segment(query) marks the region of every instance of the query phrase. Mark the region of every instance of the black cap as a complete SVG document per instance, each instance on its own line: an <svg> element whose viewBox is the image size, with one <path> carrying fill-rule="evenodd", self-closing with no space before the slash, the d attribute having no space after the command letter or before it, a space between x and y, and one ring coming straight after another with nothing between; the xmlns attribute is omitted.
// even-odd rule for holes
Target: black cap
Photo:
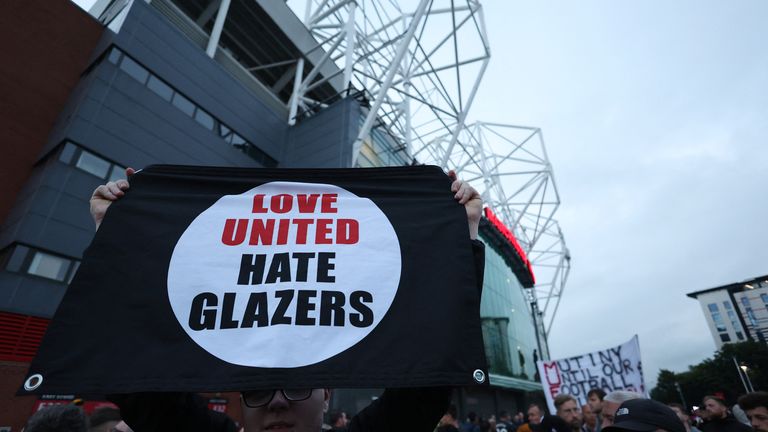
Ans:
<svg viewBox="0 0 768 432"><path fill-rule="evenodd" d="M623 402L616 412L613 425L601 429L606 432L630 431L645 432L655 431L661 429L670 432L686 432L685 427L672 409L661 403L648 399L634 399Z"/></svg>

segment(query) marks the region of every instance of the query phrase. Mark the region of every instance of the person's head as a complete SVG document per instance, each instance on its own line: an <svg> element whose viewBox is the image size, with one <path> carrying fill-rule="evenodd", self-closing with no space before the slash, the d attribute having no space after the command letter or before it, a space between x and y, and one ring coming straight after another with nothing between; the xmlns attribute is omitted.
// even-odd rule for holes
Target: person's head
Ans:
<svg viewBox="0 0 768 432"><path fill-rule="evenodd" d="M759 392L755 392L742 396L738 400L738 404L746 413L755 432L768 432L768 392L761 391Z"/></svg>
<svg viewBox="0 0 768 432"><path fill-rule="evenodd" d="M708 414L710 419L716 419L725 418L727 415L727 406L723 400L715 396L708 395L703 398L703 402L704 408Z"/></svg>
<svg viewBox="0 0 768 432"><path fill-rule="evenodd" d="M77 432L87 432L87 422L86 417L82 409L74 405L69 404L65 405L56 405L43 408L32 415L24 428L25 432L56 432L60 431Z"/></svg>
<svg viewBox="0 0 768 432"><path fill-rule="evenodd" d="M558 416L573 428L578 428L581 424L581 412L577 401L573 396L566 394L561 394L556 396L554 400L557 416Z"/></svg>
<svg viewBox="0 0 768 432"><path fill-rule="evenodd" d="M246 432L258 432L272 428L281 427L289 428L297 432L318 432L322 426L324 412L327 411L331 392L330 389L287 389L283 390L259 390L242 392L241 402Z"/></svg>
<svg viewBox="0 0 768 432"><path fill-rule="evenodd" d="M631 399L622 403L616 412L613 418L613 424L602 429L605 432L622 432L626 431L637 432L686 432L685 427L673 410L662 403L648 399Z"/></svg>
<svg viewBox="0 0 768 432"><path fill-rule="evenodd" d="M535 403L529 405L527 412L527 419L530 424L540 424L544 413L544 411L540 405Z"/></svg>
<svg viewBox="0 0 768 432"><path fill-rule="evenodd" d="M606 395L605 391L599 388L593 388L587 393L588 399L588 403L592 412L596 415L600 414L602 410L602 402Z"/></svg>
<svg viewBox="0 0 768 432"><path fill-rule="evenodd" d="M477 414L473 411L470 411L467 415L467 419L469 423L475 424L476 423L478 418Z"/></svg>
<svg viewBox="0 0 768 432"><path fill-rule="evenodd" d="M597 415L592 411L591 407L588 402L581 407L582 415L584 424L588 426L591 430L596 426L597 420Z"/></svg>
<svg viewBox="0 0 768 432"><path fill-rule="evenodd" d="M602 428L613 424L615 412L617 411L620 405L626 401L636 399L642 398L642 395L634 392L626 391L614 391L607 394L604 398L602 404L601 417L602 415Z"/></svg>
<svg viewBox="0 0 768 432"><path fill-rule="evenodd" d="M448 409L441 419L440 418L439 425L442 426L449 425L454 426L458 426L457 415L457 409L455 405L449 405Z"/></svg>
<svg viewBox="0 0 768 432"><path fill-rule="evenodd" d="M341 428L346 427L348 421L346 413L343 411L337 411L331 413L329 417L329 423L332 427Z"/></svg>
<svg viewBox="0 0 768 432"><path fill-rule="evenodd" d="M690 417L683 406L677 403L668 403L667 406L672 409L681 421L686 426L690 425ZM685 428L688 429L688 427Z"/></svg>
<svg viewBox="0 0 768 432"><path fill-rule="evenodd" d="M102 407L93 411L88 420L89 424L89 432L108 432L114 428L121 420L120 410L112 407Z"/></svg>
<svg viewBox="0 0 768 432"><path fill-rule="evenodd" d="M499 420L502 421L509 421L511 417L509 412L506 410L501 410L499 413Z"/></svg>

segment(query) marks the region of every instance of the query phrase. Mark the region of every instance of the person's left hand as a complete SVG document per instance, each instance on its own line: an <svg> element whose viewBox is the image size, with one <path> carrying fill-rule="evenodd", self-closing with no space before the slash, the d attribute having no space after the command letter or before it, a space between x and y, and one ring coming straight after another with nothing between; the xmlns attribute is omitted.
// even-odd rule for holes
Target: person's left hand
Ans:
<svg viewBox="0 0 768 432"><path fill-rule="evenodd" d="M479 226L479 221L482 213L483 203L481 196L470 184L459 179L454 170L449 170L448 175L453 181L451 185L451 191L455 193L454 198L465 207L467 214L470 236L473 240L477 238Z"/></svg>

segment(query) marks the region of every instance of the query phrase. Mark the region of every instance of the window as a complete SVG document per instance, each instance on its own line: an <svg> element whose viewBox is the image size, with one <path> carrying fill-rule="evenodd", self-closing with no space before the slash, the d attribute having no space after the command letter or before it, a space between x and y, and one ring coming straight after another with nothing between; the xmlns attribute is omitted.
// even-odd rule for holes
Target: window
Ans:
<svg viewBox="0 0 768 432"><path fill-rule="evenodd" d="M27 270L28 273L38 276L59 281L64 281L71 265L73 261L39 251L35 251L31 262Z"/></svg>
<svg viewBox="0 0 768 432"><path fill-rule="evenodd" d="M138 81L142 84L146 82L149 76L149 72L142 66L129 57L124 56L120 64L120 68L124 71L129 75Z"/></svg>
<svg viewBox="0 0 768 432"><path fill-rule="evenodd" d="M751 325L756 327L757 325L757 321L753 311L751 308L747 308L746 311L747 315Z"/></svg>
<svg viewBox="0 0 768 432"><path fill-rule="evenodd" d="M716 312L712 313L712 318L715 324L716 328L718 332L723 332L727 331L727 329L722 318L720 313L719 312Z"/></svg>
<svg viewBox="0 0 768 432"><path fill-rule="evenodd" d="M203 110L198 108L195 114L195 120L200 124L206 128L210 130L214 130L215 122L213 117Z"/></svg>
<svg viewBox="0 0 768 432"><path fill-rule="evenodd" d="M746 296L741 297L741 301L743 306L746 307L751 307L749 298L745 295Z"/></svg>
<svg viewBox="0 0 768 432"><path fill-rule="evenodd" d="M149 77L147 85L148 88L167 101L170 102L172 98L174 93L173 89L158 78L153 75Z"/></svg>
<svg viewBox="0 0 768 432"><path fill-rule="evenodd" d="M711 313L712 312L718 312L719 309L718 308L717 304L711 303L713 304L709 304L708 307Z"/></svg>
<svg viewBox="0 0 768 432"><path fill-rule="evenodd" d="M744 340L744 337L742 333L743 332L737 331L736 334L738 340L740 341Z"/></svg>
<svg viewBox="0 0 768 432"><path fill-rule="evenodd" d="M110 168L110 163L107 161L85 150L81 150L80 155L75 166L100 178L106 178Z"/></svg>
<svg viewBox="0 0 768 432"><path fill-rule="evenodd" d="M189 116L193 116L196 107L190 100L178 93L174 93L172 104Z"/></svg>
<svg viewBox="0 0 768 432"><path fill-rule="evenodd" d="M763 294L760 295L761 299L766 307L768 307L768 294L763 293Z"/></svg>
<svg viewBox="0 0 768 432"><path fill-rule="evenodd" d="M726 333L722 333L718 336L720 336L721 341L725 343L725 342L729 342L731 341L730 336Z"/></svg>
<svg viewBox="0 0 768 432"><path fill-rule="evenodd" d="M108 56L108 61L113 64L117 65L119 61L122 56L122 53L118 50L119 49L113 48L112 49Z"/></svg>
<svg viewBox="0 0 768 432"><path fill-rule="evenodd" d="M724 301L723 304L726 310L732 310L732 306L730 302L731 301Z"/></svg>
<svg viewBox="0 0 768 432"><path fill-rule="evenodd" d="M91 152L70 141L66 141L62 144L58 159L68 165L73 165L83 171L100 178L109 181L113 181L125 177L125 168Z"/></svg>
<svg viewBox="0 0 768 432"><path fill-rule="evenodd" d="M70 258L39 250L32 247L20 244L15 244L6 249L2 254L2 265L7 271L17 273L27 274L52 280L59 282L70 282L75 272L79 266L79 261Z"/></svg>

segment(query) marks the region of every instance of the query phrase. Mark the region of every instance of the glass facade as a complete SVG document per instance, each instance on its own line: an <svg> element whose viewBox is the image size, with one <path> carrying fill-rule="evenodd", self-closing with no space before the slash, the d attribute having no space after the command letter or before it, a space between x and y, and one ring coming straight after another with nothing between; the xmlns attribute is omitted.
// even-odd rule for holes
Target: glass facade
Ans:
<svg viewBox="0 0 768 432"><path fill-rule="evenodd" d="M486 259L481 308L481 316L487 356L491 373L535 381L536 370L535 361L540 359L531 309L525 290L500 254L491 247L486 246Z"/></svg>

